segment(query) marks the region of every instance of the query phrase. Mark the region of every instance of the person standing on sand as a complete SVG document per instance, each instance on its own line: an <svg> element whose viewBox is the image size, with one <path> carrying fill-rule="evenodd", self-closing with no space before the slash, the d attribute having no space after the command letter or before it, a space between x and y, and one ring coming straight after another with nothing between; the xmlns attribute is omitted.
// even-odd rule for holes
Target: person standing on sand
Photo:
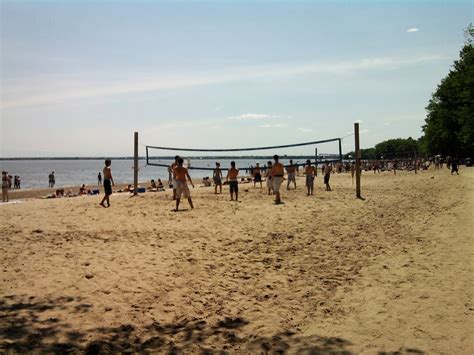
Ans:
<svg viewBox="0 0 474 355"><path fill-rule="evenodd" d="M295 190L296 188L296 175L295 177L296 172L296 168L294 164L293 165L293 160L290 159L289 164L286 169L288 175L287 184L287 190L289 190L290 181L294 183Z"/></svg>
<svg viewBox="0 0 474 355"><path fill-rule="evenodd" d="M458 175L459 175L458 168L458 162L457 158L453 158L451 161L451 174L452 176L454 172Z"/></svg>
<svg viewBox="0 0 474 355"><path fill-rule="evenodd" d="M171 164L168 169L169 175L169 185L170 189L172 186L173 190L173 200L176 200L176 181L174 177L174 171L175 169L178 165L178 161L180 158L177 154L175 157L174 163Z"/></svg>
<svg viewBox="0 0 474 355"><path fill-rule="evenodd" d="M272 183L273 191L275 195L275 204L280 204L282 203L280 195L280 187L283 181L284 175L284 166L279 162L279 158L277 154L273 156L274 161L271 174L272 174Z"/></svg>
<svg viewBox="0 0 474 355"><path fill-rule="evenodd" d="M175 183L172 187L176 190L175 194L176 200L176 206L175 211L177 212L179 207L181 195L188 199L189 204L192 210L194 208L190 193L188 186L186 182L187 177L192 186L194 189L194 185L190 176L187 168L183 167L184 160L182 158L178 157L176 166L173 171L173 178Z"/></svg>
<svg viewBox="0 0 474 355"><path fill-rule="evenodd" d="M55 179L54 172L53 170L50 175L49 173L48 180L49 178L49 186L50 188L54 187L55 183Z"/></svg>
<svg viewBox="0 0 474 355"><path fill-rule="evenodd" d="M215 194L217 194L217 189L219 186L220 195L222 192L222 178L223 178L221 169L220 168L220 164L221 163L217 162L215 163L216 167L213 172L213 179L215 187Z"/></svg>
<svg viewBox="0 0 474 355"><path fill-rule="evenodd" d="M11 185L11 180L8 175L8 172L4 171L2 171L2 202L9 202L9 198L8 194L9 190L9 186Z"/></svg>
<svg viewBox="0 0 474 355"><path fill-rule="evenodd" d="M260 188L262 188L262 179L261 170L259 165L259 161L258 163L257 161L256 166L253 171L254 183L254 188L256 187L256 183L259 182L260 184Z"/></svg>
<svg viewBox="0 0 474 355"><path fill-rule="evenodd" d="M326 186L326 191L332 191L329 183L331 171L332 169L330 165L329 165L327 161L326 161L324 165L324 182Z"/></svg>
<svg viewBox="0 0 474 355"><path fill-rule="evenodd" d="M272 168L272 162L270 161L267 162L266 175L266 184L268 191L268 195L271 195L273 192L273 184L271 172Z"/></svg>
<svg viewBox="0 0 474 355"><path fill-rule="evenodd" d="M238 181L237 176L238 178L239 171L235 166L235 161L231 161L231 167L228 171L226 178L226 181L229 181L230 178L229 186L230 190L231 201L234 201L233 197L235 192L235 200L237 203L238 201Z"/></svg>
<svg viewBox="0 0 474 355"><path fill-rule="evenodd" d="M112 175L111 167L111 161L112 160L109 159L105 160L105 166L103 170L103 175L104 179L103 181L104 191L105 195L100 203L101 207L110 207L110 202L109 197L112 193L112 186L114 186L114 183ZM107 206L105 206L104 202L107 202Z"/></svg>
<svg viewBox="0 0 474 355"><path fill-rule="evenodd" d="M313 195L314 185L314 179L316 170L314 169L316 168L311 165L311 161L309 159L306 161L307 165L305 168L306 182L307 192L307 196Z"/></svg>
<svg viewBox="0 0 474 355"><path fill-rule="evenodd" d="M98 186L102 185L102 177L101 172L99 172L97 177L98 181Z"/></svg>

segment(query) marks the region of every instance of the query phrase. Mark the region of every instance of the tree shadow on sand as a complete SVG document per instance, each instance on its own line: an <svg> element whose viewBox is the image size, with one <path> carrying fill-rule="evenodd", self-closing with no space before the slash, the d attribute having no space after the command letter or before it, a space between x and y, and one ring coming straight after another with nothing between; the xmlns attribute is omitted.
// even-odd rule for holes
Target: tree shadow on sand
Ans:
<svg viewBox="0 0 474 355"><path fill-rule="evenodd" d="M88 312L93 306L83 302L82 298L62 297L40 302L33 297L21 297L11 295L0 300L0 353L28 353L33 351L39 353L68 354L164 353L171 354L189 353L212 354L242 353L273 354L352 354L347 348L352 344L343 338L311 336L303 337L288 331L279 333L269 337L254 335L240 336L241 330L249 322L241 318L225 318L214 324L210 324L203 320L195 319L187 319L174 323L153 323L137 330L133 325L125 324L118 327L97 328L84 332L73 329L71 325L61 319L47 316L48 311L62 310L70 314ZM422 352L414 349L407 349L403 351L382 354L422 354ZM87 341L92 334L94 341Z"/></svg>

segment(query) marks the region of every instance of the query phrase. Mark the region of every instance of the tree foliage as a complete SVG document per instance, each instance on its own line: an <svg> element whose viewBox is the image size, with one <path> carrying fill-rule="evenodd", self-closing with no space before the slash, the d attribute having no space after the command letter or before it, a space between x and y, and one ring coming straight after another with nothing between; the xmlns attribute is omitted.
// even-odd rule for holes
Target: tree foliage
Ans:
<svg viewBox="0 0 474 355"><path fill-rule="evenodd" d="M423 128L424 136L421 141L424 150L429 154L438 154L465 157L474 155L474 49L473 44L474 30L472 23L466 31L466 42L460 53L460 59L455 61L451 70L438 86L426 108L427 114Z"/></svg>
<svg viewBox="0 0 474 355"><path fill-rule="evenodd" d="M361 149L361 159L367 160L382 159L400 159L413 158L420 155L420 147L418 141L414 139L410 137L406 139L399 138L387 140L377 144L374 148L365 149ZM344 157L348 160L349 156L354 157L356 153L350 152Z"/></svg>

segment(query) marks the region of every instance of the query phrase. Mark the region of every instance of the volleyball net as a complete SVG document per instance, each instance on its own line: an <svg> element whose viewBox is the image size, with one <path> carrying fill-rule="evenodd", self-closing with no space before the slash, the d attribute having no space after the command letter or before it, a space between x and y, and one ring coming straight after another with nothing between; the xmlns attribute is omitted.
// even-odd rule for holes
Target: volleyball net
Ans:
<svg viewBox="0 0 474 355"><path fill-rule="evenodd" d="M221 166L221 170L228 170L230 166L230 161L235 161L238 168L245 168L255 166L258 162L261 167L266 166L268 161L273 161L273 156L278 155L281 163L288 167L291 159L294 166L304 166L307 160L316 165L327 162L329 163L342 161L343 157L342 149L341 138L332 138L323 140L300 143L271 146L220 149L212 148L187 148L167 147L146 145L146 164L150 166L164 167L168 167L174 162L175 156L179 156L184 159L184 164L188 169L203 170L211 171L215 169L215 163L219 162Z"/></svg>

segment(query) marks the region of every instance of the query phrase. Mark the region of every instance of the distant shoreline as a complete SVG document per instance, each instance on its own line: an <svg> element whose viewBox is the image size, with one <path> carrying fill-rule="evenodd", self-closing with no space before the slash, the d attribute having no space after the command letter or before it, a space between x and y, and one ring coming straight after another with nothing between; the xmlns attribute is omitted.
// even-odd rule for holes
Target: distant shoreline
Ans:
<svg viewBox="0 0 474 355"><path fill-rule="evenodd" d="M0 161L30 161L53 160L103 160L107 159L116 160L133 160L133 157L9 157L5 158L0 158ZM268 159L272 157L269 155L261 156L263 155L250 155L248 156L184 156L188 159L204 159L208 160L223 159ZM314 155L281 155L280 157L283 159L314 159ZM150 156L149 158L150 160L157 159L174 159L174 155L172 156ZM324 156L330 157L333 156L338 156L338 154L324 154ZM140 156L137 158L140 160L146 160L146 157ZM319 154L320 158L323 154Z"/></svg>

